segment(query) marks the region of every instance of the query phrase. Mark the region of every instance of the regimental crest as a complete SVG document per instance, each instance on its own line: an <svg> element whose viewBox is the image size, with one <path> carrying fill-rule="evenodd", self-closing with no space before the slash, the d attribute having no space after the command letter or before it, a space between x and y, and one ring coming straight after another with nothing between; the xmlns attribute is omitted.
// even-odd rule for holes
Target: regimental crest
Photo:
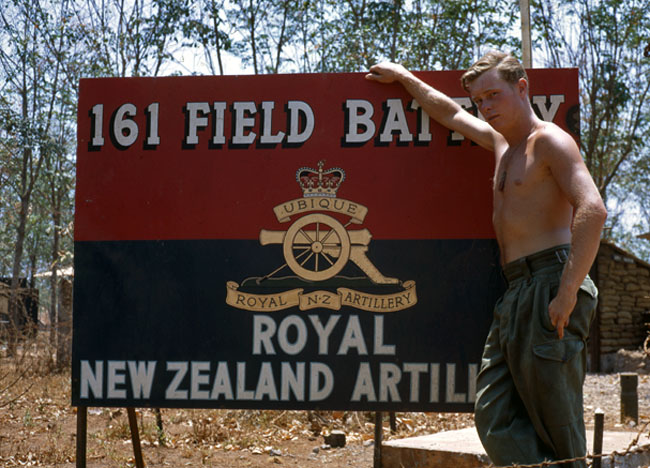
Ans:
<svg viewBox="0 0 650 468"><path fill-rule="evenodd" d="M342 183L345 179L345 172L339 167L323 170L325 160L318 161L318 169L303 167L296 172L296 179L303 191L303 197L313 197L320 196L333 198L336 197L337 192Z"/></svg>
<svg viewBox="0 0 650 468"><path fill-rule="evenodd" d="M279 223L293 222L285 231L260 229L259 239L261 246L280 245L284 262L278 259L280 266L263 276L247 278L240 284L228 280L226 303L238 309L261 312L270 312L295 307L304 310L323 308L338 310L343 306L374 312L395 312L411 307L417 303L415 282L384 276L366 255L372 236L367 228L349 228L363 223L369 209L357 202L337 197L337 192L345 178L345 173L341 168L323 169L325 161L320 160L317 169L302 166L296 173L296 179L303 191L303 198L289 200L272 208Z"/></svg>

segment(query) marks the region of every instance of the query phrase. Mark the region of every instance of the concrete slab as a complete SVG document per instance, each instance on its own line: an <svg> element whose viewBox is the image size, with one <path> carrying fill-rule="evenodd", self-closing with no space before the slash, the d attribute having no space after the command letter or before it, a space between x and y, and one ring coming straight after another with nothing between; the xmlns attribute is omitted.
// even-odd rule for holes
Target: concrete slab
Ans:
<svg viewBox="0 0 650 468"><path fill-rule="evenodd" d="M481 468L489 465L490 461L483 448L474 427L453 431L448 431L430 435L387 441L382 444L382 468ZM642 448L642 453L632 453L625 456L615 456L613 467L611 457L602 458L602 468L638 468L650 465L650 439L646 434L639 437L638 446ZM606 431L603 438L603 453L624 452L637 435L637 432ZM587 431L588 449L591 454L593 439L593 431Z"/></svg>

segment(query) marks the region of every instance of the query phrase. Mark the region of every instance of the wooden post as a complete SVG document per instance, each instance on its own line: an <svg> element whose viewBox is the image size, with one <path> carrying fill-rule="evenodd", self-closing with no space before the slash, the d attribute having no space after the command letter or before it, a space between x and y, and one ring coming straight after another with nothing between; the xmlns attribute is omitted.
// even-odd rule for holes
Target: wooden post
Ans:
<svg viewBox="0 0 650 468"><path fill-rule="evenodd" d="M389 415L389 420L391 433L395 433L397 429L396 422L396 413L394 412L390 412Z"/></svg>
<svg viewBox="0 0 650 468"><path fill-rule="evenodd" d="M77 429L76 452L76 468L86 468L87 428L87 407L77 407Z"/></svg>
<svg viewBox="0 0 650 468"><path fill-rule="evenodd" d="M155 408L154 410L156 421L157 428L158 432L158 439L161 446L165 446L165 439L162 419L161 410L160 408Z"/></svg>
<svg viewBox="0 0 650 468"><path fill-rule="evenodd" d="M136 416L134 408L130 407L127 410L128 417L131 433L132 438L132 442L134 453L135 463L137 468L144 468L144 463L142 455Z"/></svg>
<svg viewBox="0 0 650 468"><path fill-rule="evenodd" d="M637 393L638 377L637 373L620 373L620 384L621 418L620 422L623 424L632 419L638 425L638 397Z"/></svg>
<svg viewBox="0 0 650 468"><path fill-rule="evenodd" d="M522 54L523 64L525 68L532 68L532 54L531 41L530 18L530 9L529 0L520 0L521 29L522 33Z"/></svg>
<svg viewBox="0 0 650 468"><path fill-rule="evenodd" d="M382 468L381 452L381 448L383 435L383 427L382 425L383 413L378 410L375 414L375 434L374 447L373 468Z"/></svg>
<svg viewBox="0 0 650 468"><path fill-rule="evenodd" d="M602 453L603 440L604 430L604 411L598 407L595 412L595 424L594 428L593 451L593 455L601 455ZM598 457L593 459L593 468L601 468L602 464L602 457Z"/></svg>

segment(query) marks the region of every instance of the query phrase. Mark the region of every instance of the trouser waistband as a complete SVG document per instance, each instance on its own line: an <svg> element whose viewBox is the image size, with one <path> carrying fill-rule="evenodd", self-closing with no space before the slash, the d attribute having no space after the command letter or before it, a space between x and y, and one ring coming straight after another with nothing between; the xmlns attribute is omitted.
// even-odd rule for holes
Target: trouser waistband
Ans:
<svg viewBox="0 0 650 468"><path fill-rule="evenodd" d="M503 270L504 275L509 283L521 278L530 279L537 271L556 265L562 265L567 262L570 246L569 244L565 244L546 249L528 256L517 259L504 265Z"/></svg>

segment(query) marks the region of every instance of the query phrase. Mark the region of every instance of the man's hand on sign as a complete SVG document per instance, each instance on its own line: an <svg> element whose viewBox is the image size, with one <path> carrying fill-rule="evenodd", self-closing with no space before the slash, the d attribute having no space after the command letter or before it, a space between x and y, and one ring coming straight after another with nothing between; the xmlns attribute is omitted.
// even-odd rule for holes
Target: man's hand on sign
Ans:
<svg viewBox="0 0 650 468"><path fill-rule="evenodd" d="M398 79L399 75L407 73L407 70L401 65L389 62L384 62L370 67L370 73L366 74L366 79L377 81L381 83L391 83Z"/></svg>

